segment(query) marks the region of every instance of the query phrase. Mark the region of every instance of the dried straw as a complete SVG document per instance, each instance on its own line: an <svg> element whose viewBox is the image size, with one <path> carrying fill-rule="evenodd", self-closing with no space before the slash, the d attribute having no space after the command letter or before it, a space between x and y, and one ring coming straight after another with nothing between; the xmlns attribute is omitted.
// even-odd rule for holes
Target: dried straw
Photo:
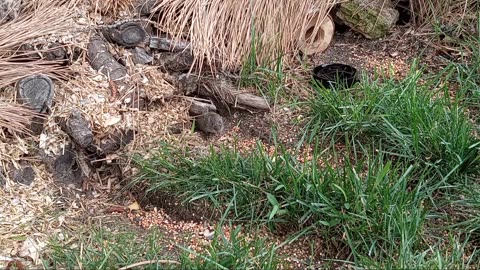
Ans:
<svg viewBox="0 0 480 270"><path fill-rule="evenodd" d="M262 0L159 0L154 10L158 10L164 15L159 18L161 30L171 35L177 42L187 37L192 44L193 53L197 64L201 66L204 60L212 67L218 67L224 70L235 70L250 56L254 56L258 62L264 64L275 60L274 58L283 55L290 56L298 52L298 40L306 31L307 26L311 21L315 14L319 14L317 25L325 18L329 11L338 0ZM313 31L312 36L316 35L318 27Z"/></svg>
<svg viewBox="0 0 480 270"><path fill-rule="evenodd" d="M21 45L31 42L35 39L41 37L66 32L72 28L71 21L74 14L72 8L79 0L58 1L36 0L24 1L20 16L9 22L2 24L0 28L0 88L13 84L25 76L42 73L53 77L64 76L69 72L65 67L59 66L57 62L38 60L33 61L28 59L28 55L19 56L15 54ZM11 104L4 102L0 102L0 128L7 128L11 131L16 132L26 132L31 119L36 114L32 111L19 105Z"/></svg>
<svg viewBox="0 0 480 270"><path fill-rule="evenodd" d="M410 0L410 7L414 15L413 19L415 24L420 27L425 26L431 27L437 24L445 26L464 28L461 31L465 30L471 32L473 26L473 28L477 27L479 13L480 11L480 4L478 0Z"/></svg>

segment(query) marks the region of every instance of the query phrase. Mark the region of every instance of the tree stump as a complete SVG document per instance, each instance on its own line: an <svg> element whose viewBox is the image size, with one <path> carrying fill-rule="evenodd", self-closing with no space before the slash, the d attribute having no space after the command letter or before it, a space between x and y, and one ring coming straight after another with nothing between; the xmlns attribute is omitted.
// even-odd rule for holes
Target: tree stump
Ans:
<svg viewBox="0 0 480 270"><path fill-rule="evenodd" d="M53 101L54 93L54 85L51 79L44 75L34 75L21 79L17 86L17 93L21 102L27 105L32 108L35 112L40 113L45 113L51 106Z"/></svg>
<svg viewBox="0 0 480 270"><path fill-rule="evenodd" d="M349 1L341 3L336 15L348 26L370 39L380 38L385 36L398 20L399 16L399 12L393 8L393 6L390 0L349 0Z"/></svg>
<svg viewBox="0 0 480 270"><path fill-rule="evenodd" d="M103 34L106 39L111 42L124 46L128 48L133 48L139 45L145 41L147 34L145 30L141 24L133 22L128 22L114 27L109 27L103 30Z"/></svg>

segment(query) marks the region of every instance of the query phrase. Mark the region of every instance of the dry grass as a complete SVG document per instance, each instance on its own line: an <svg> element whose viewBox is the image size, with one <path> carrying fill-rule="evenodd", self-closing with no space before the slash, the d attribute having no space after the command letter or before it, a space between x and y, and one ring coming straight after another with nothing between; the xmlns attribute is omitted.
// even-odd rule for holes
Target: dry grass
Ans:
<svg viewBox="0 0 480 270"><path fill-rule="evenodd" d="M25 1L20 15L13 20L3 24L0 29L0 89L14 83L26 76L42 73L54 77L65 75L67 71L65 67L59 66L57 62L38 60L36 61L28 60L28 55L19 56L15 55L21 45L31 42L37 38L60 33L64 33L72 28L71 21L74 14L72 9L78 2L78 0L64 0L58 1L36 0ZM30 123L30 119L34 116L34 112L18 105L2 102L0 105L0 128L7 128L11 131L16 132L23 132L27 131L26 126Z"/></svg>
<svg viewBox="0 0 480 270"><path fill-rule="evenodd" d="M0 128L5 128L11 133L18 133L29 134L30 130L28 127L31 122L33 117L38 116L35 112L30 109L20 105L0 101ZM0 132L1 135L4 132Z"/></svg>
<svg viewBox="0 0 480 270"><path fill-rule="evenodd" d="M95 12L98 12L104 15L109 15L115 18L118 17L120 11L125 10L133 6L133 0L90 0L91 5L94 9Z"/></svg>
<svg viewBox="0 0 480 270"><path fill-rule="evenodd" d="M262 1L240 0L159 0L156 9L164 15L160 17L159 25L164 28L160 29L170 34L177 40L181 40L187 38L191 41L196 62L200 67L204 60L212 67L228 70L237 69L248 56L255 55L258 62L263 63L274 60L273 58L285 54L294 55L298 49L298 41L312 19L314 14L319 14L317 26L323 20L332 7L339 0L300 0L296 1L286 0L266 0ZM314 29L312 36L316 35L318 29Z"/></svg>
<svg viewBox="0 0 480 270"><path fill-rule="evenodd" d="M435 24L439 24L448 27L454 27L459 32L466 31L470 32L475 31L475 27L477 27L478 18L480 4L479 4L478 0L410 0L410 7L414 15L414 23L418 26L432 26Z"/></svg>

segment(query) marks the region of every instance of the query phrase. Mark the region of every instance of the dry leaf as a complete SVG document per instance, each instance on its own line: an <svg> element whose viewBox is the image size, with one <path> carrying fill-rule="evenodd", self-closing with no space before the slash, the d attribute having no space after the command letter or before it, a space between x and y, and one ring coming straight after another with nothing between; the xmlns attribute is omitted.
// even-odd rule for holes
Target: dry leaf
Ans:
<svg viewBox="0 0 480 270"><path fill-rule="evenodd" d="M128 209L133 210L140 210L140 205L136 202L133 203L128 206Z"/></svg>

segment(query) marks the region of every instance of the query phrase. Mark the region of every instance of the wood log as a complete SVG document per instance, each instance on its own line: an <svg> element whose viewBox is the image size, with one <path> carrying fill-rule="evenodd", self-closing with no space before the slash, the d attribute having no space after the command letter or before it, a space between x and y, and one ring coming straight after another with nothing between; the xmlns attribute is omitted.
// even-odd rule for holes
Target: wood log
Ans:
<svg viewBox="0 0 480 270"><path fill-rule="evenodd" d="M91 66L96 70L102 73L108 77L113 81L118 81L122 80L126 77L127 73L126 67L120 64L113 56L108 50L106 42L98 35L93 35L87 47L88 60Z"/></svg>
<svg viewBox="0 0 480 270"><path fill-rule="evenodd" d="M173 52L179 52L184 51L188 49L190 49L190 43L186 42L176 42L173 40L166 37L151 37L150 40L149 44L150 48L162 51Z"/></svg>
<svg viewBox="0 0 480 270"><path fill-rule="evenodd" d="M91 129L90 124L84 116L78 110L74 110L67 119L58 119L58 123L63 131L68 134L71 138L80 148L84 149L88 147L92 144L94 138L93 133Z"/></svg>
<svg viewBox="0 0 480 270"><path fill-rule="evenodd" d="M105 38L110 42L119 44L128 48L133 48L139 45L146 40L147 34L145 30L140 23L136 22L127 22L121 24L117 26L110 26L103 29L102 32Z"/></svg>
<svg viewBox="0 0 480 270"><path fill-rule="evenodd" d="M252 94L239 91L236 85L229 79L224 76L218 76L214 77L212 76L200 77L192 75L183 74L178 77L177 84L179 91L186 95L197 95L219 99L227 103L234 108L242 108L243 106L260 110L269 110L270 107L267 101L263 98Z"/></svg>
<svg viewBox="0 0 480 270"><path fill-rule="evenodd" d="M371 39L380 38L386 35L399 19L399 12L394 8L390 0L350 0L340 4L340 6L336 14L345 24L366 37Z"/></svg>
<svg viewBox="0 0 480 270"><path fill-rule="evenodd" d="M53 101L55 88L53 82L48 76L39 74L40 75L33 75L22 79L18 82L17 87L17 93L19 97L19 101L27 105L32 108L35 112L40 113L46 113L51 106Z"/></svg>
<svg viewBox="0 0 480 270"><path fill-rule="evenodd" d="M210 103L202 102L194 100L193 100L191 106L190 104L189 112L191 116L196 116L204 114L209 112L213 112L217 111L217 109L215 105Z"/></svg>

